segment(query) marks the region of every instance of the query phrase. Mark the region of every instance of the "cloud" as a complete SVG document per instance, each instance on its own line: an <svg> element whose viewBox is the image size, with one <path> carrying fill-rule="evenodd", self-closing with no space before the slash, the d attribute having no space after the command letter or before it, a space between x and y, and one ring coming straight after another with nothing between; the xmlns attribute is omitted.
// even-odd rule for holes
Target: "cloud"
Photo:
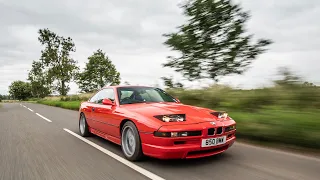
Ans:
<svg viewBox="0 0 320 180"><path fill-rule="evenodd" d="M162 68L161 64L166 61L166 56L175 54L163 45L164 39L161 34L175 31L175 27L182 24L184 20L178 5L182 0L159 0L155 1L145 0L73 0L65 1L61 0L51 1L31 0L27 1L19 0L4 1L0 0L0 65L0 94L7 93L7 86L14 80L25 80L33 60L39 59L41 47L37 39L37 32L39 28L48 28L63 36L70 36L76 44L77 51L72 55L83 68L88 56L98 49L104 50L120 72L122 81L128 81L133 84L143 84L152 85L161 83L160 77L173 75L178 82L183 79L179 74L170 69ZM320 84L320 74L317 69L320 65L318 60L320 43L320 22L316 20L320 15L320 2L316 0L303 1L299 0L282 1L244 0L236 0L241 3L244 9L250 11L252 16L248 24L248 30L258 38L269 38L275 41L268 52L260 56L252 65L248 72L243 75L226 77L221 81L237 86L250 88L267 84L271 81L276 72L276 68L280 66L289 66L310 81ZM188 87L203 85L202 81L192 83L183 81ZM76 93L77 87L73 82L70 93Z"/></svg>
<svg viewBox="0 0 320 180"><path fill-rule="evenodd" d="M10 65L0 66L0 94L6 94L8 91L8 87L11 83L13 81L17 80L21 80L25 81L27 77L28 71L27 73L27 68L31 65L27 64L12 64L14 65Z"/></svg>

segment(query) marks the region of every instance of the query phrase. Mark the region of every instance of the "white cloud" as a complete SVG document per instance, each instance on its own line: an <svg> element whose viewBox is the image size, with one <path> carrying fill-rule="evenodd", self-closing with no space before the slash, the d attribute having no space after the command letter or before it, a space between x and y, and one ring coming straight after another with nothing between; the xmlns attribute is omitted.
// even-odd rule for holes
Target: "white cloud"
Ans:
<svg viewBox="0 0 320 180"><path fill-rule="evenodd" d="M166 76L175 75L176 80L181 81L182 77L170 69L161 67L162 63L166 62L166 56L173 54L163 43L165 39L161 34L175 31L175 27L183 23L184 18L177 5L182 0L159 0L155 1L147 0L71 0L65 1L61 0L51 1L32 0L26 1L20 0L0 1L0 65L0 94L7 93L7 87L13 80L25 80L33 60L39 59L41 47L37 39L38 28L48 28L63 36L71 36L76 44L77 50L73 56L83 68L88 56L98 49L105 51L120 72L122 81L128 81L133 84L143 84L152 85L161 83L160 76ZM303 1L299 0L266 1L262 0L236 0L242 4L244 9L251 11L251 19L248 25L249 31L257 37L270 38L275 41L268 52L260 56L252 65L248 72L243 75L226 77L221 81L237 86L250 88L269 84L276 72L276 68L280 66L289 66L310 81L320 84L320 75L318 71L320 64L318 60L320 44L320 23L317 19L320 15L320 2L316 0ZM189 86L203 85L203 82L184 82ZM77 88L73 82L70 93L76 92Z"/></svg>
<svg viewBox="0 0 320 180"><path fill-rule="evenodd" d="M10 65L0 66L0 94L6 94L4 93L8 92L8 87L11 83L13 81L17 80L21 80L25 81L27 77L28 72L27 71L28 66L29 68L29 64L12 64L14 65Z"/></svg>

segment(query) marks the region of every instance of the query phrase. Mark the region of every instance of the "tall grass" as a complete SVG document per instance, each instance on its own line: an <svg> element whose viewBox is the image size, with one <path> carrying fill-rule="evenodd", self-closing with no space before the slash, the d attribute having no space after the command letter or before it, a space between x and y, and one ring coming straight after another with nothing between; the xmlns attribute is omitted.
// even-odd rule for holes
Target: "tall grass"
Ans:
<svg viewBox="0 0 320 180"><path fill-rule="evenodd" d="M284 87L282 86L278 86L270 88L266 88L249 90L241 90L233 89L227 86L213 86L209 88L203 89L194 90L176 89L169 89L168 92L179 99L183 103L211 108L221 108L233 110L250 111L255 111L261 109L265 107L276 106L283 108L288 108L297 110L316 109L320 109L320 88L314 87L292 85Z"/></svg>

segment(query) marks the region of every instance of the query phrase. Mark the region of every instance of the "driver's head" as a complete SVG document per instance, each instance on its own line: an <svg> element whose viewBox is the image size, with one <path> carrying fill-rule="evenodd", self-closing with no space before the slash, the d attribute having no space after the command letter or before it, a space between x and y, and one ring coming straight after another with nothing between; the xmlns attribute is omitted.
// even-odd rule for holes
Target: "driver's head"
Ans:
<svg viewBox="0 0 320 180"><path fill-rule="evenodd" d="M144 101L143 97L138 93L135 93L134 99L140 101Z"/></svg>

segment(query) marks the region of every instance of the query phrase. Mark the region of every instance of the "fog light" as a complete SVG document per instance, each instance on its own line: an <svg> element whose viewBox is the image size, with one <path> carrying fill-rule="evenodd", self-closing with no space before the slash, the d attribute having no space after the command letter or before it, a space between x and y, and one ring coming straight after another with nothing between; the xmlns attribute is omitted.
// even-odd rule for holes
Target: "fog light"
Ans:
<svg viewBox="0 0 320 180"><path fill-rule="evenodd" d="M181 131L180 136L188 136L188 133L186 132L182 132Z"/></svg>
<svg viewBox="0 0 320 180"><path fill-rule="evenodd" d="M154 136L161 137L171 137L171 133L169 132L154 132Z"/></svg>

